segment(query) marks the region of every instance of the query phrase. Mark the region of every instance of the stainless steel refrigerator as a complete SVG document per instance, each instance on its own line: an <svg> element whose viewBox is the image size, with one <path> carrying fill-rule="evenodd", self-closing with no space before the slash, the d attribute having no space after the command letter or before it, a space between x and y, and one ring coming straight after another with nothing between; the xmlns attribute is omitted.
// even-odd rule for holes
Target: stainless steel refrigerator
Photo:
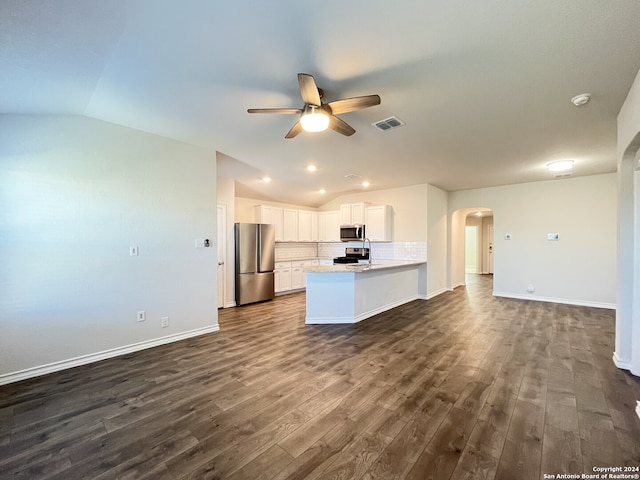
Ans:
<svg viewBox="0 0 640 480"><path fill-rule="evenodd" d="M236 276L235 289L236 305L243 305L256 302L273 299L274 295L275 238L275 229L273 225L267 224L235 223L235 266Z"/></svg>

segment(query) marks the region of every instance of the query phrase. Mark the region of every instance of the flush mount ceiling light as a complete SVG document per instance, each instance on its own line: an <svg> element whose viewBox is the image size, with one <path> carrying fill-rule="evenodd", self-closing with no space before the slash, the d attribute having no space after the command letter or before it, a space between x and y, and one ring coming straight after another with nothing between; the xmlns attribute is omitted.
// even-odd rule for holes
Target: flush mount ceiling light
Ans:
<svg viewBox="0 0 640 480"><path fill-rule="evenodd" d="M326 190L322 188L322 189L319 190L320 195L321 194L325 194L326 192Z"/></svg>
<svg viewBox="0 0 640 480"><path fill-rule="evenodd" d="M271 178L267 176L264 176L262 179L263 182L265 183L269 183L271 180Z"/></svg>
<svg viewBox="0 0 640 480"><path fill-rule="evenodd" d="M548 170L551 172L561 172L569 170L573 168L574 162L573 160L563 160L559 161L551 162L546 165Z"/></svg>
<svg viewBox="0 0 640 480"><path fill-rule="evenodd" d="M317 169L317 167L315 165L311 164L306 167L307 171L311 172L315 172Z"/></svg>
<svg viewBox="0 0 640 480"><path fill-rule="evenodd" d="M318 112L318 107L314 105L306 105L300 119L302 129L308 132L320 132L326 130L329 124L329 118L326 114Z"/></svg>
<svg viewBox="0 0 640 480"><path fill-rule="evenodd" d="M370 182L368 181L363 181L361 185L364 187L368 187L370 186Z"/></svg>
<svg viewBox="0 0 640 480"><path fill-rule="evenodd" d="M571 99L571 103L572 103L576 106L580 106L584 105L589 102L591 94L587 93L583 93L575 96Z"/></svg>

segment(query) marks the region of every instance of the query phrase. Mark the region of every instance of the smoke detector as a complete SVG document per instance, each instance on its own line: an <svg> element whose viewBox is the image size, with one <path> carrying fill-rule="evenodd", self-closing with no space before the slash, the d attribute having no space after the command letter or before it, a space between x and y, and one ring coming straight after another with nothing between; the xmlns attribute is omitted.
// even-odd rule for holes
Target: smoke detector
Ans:
<svg viewBox="0 0 640 480"><path fill-rule="evenodd" d="M588 93L584 93L575 96L571 99L571 103L572 103L576 106L580 106L584 105L589 102L591 96L592 95Z"/></svg>

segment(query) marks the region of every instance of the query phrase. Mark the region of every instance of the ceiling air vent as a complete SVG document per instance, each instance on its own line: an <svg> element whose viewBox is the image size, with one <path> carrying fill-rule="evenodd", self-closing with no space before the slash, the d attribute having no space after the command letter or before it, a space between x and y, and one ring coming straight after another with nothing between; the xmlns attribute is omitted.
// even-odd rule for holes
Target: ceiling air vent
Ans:
<svg viewBox="0 0 640 480"><path fill-rule="evenodd" d="M556 178L567 178L572 176L572 173L570 172L562 172L560 173L556 173L553 175L555 179Z"/></svg>
<svg viewBox="0 0 640 480"><path fill-rule="evenodd" d="M394 128L399 127L405 124L402 120L394 116L385 119L377 122L372 123L372 126L382 131L386 131Z"/></svg>

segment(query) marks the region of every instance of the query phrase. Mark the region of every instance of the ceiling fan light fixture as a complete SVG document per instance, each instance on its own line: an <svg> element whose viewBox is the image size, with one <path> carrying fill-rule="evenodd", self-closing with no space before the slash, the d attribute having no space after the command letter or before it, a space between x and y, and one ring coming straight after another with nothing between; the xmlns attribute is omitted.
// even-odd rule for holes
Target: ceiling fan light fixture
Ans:
<svg viewBox="0 0 640 480"><path fill-rule="evenodd" d="M329 117L325 114L317 111L318 107L313 105L307 105L304 110L300 118L302 129L308 132L320 132L326 130L329 124Z"/></svg>

